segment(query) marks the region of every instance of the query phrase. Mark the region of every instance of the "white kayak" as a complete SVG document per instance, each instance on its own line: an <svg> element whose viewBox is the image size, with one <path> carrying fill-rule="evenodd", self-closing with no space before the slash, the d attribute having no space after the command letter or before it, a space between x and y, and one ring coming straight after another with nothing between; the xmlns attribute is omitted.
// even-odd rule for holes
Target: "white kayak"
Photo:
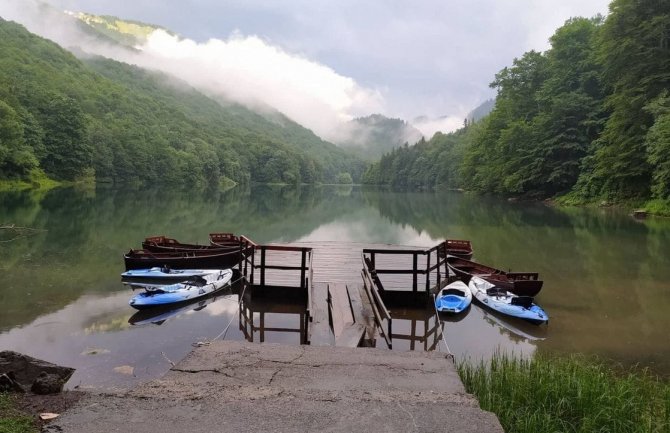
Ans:
<svg viewBox="0 0 670 433"><path fill-rule="evenodd" d="M463 282L459 280L451 283L440 290L435 299L435 305L438 312L457 314L465 310L470 306L472 299L472 294L468 286Z"/></svg>
<svg viewBox="0 0 670 433"><path fill-rule="evenodd" d="M231 282L233 273L231 269L215 270L217 271L201 276L195 276L183 282L169 285L142 285L143 291L131 298L129 305L137 309L143 309L173 304L190 301L216 292Z"/></svg>
<svg viewBox="0 0 670 433"><path fill-rule="evenodd" d="M543 323L547 323L549 319L547 315L542 308L535 304L532 297L523 296L519 296L500 288L489 282L474 275L469 282L468 286L473 296L485 306L502 314L522 319L538 325Z"/></svg>
<svg viewBox="0 0 670 433"><path fill-rule="evenodd" d="M146 269L139 269L129 270L121 274L122 278L134 279L139 278L154 279L159 280L163 279L170 280L180 280L182 281L195 276L202 276L220 271L217 269L172 269L168 267L153 267Z"/></svg>

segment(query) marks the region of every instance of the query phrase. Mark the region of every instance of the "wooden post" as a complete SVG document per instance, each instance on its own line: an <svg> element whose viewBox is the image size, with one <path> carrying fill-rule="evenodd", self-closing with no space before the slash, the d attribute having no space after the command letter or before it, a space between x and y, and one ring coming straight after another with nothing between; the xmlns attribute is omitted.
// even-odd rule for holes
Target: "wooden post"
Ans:
<svg viewBox="0 0 670 433"><path fill-rule="evenodd" d="M413 290L415 293L418 289L418 273L417 275L418 269L418 256L416 252L414 252L413 255Z"/></svg>
<svg viewBox="0 0 670 433"><path fill-rule="evenodd" d="M431 253L428 253L427 256L426 275L426 281L425 286L426 292L430 292L430 273L431 273L430 269L431 259L430 261Z"/></svg>
<svg viewBox="0 0 670 433"><path fill-rule="evenodd" d="M306 268L306 250L303 248L301 252L301 263L300 284L300 288L302 289L306 288L305 274Z"/></svg>
<svg viewBox="0 0 670 433"><path fill-rule="evenodd" d="M265 285L265 265L266 251L265 246L261 246L261 261L260 265L261 271L260 275L261 281L260 283L262 287L263 286Z"/></svg>
<svg viewBox="0 0 670 433"><path fill-rule="evenodd" d="M372 268L372 270L376 269L375 257L375 253L373 251L370 255L370 260Z"/></svg>

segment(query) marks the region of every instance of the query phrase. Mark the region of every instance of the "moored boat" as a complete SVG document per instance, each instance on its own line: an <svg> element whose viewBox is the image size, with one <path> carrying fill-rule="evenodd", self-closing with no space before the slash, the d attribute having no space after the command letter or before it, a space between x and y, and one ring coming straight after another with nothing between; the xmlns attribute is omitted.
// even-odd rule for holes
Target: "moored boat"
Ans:
<svg viewBox="0 0 670 433"><path fill-rule="evenodd" d="M471 292L466 284L459 280L449 284L440 290L435 299L435 305L438 312L457 314L466 310L470 305L472 300L472 296Z"/></svg>
<svg viewBox="0 0 670 433"><path fill-rule="evenodd" d="M548 323L549 318L545 311L539 306L533 302L533 298L528 296L518 296L489 282L477 276L473 276L469 281L468 285L473 297L483 305L495 311L505 315L522 319L534 324L538 324Z"/></svg>
<svg viewBox="0 0 670 433"><path fill-rule="evenodd" d="M132 249L124 255L125 270L144 269L167 266L172 269L221 269L233 267L239 263L243 255L239 249L221 252L217 251L194 251L166 252L160 253L144 250L136 250Z"/></svg>
<svg viewBox="0 0 670 433"><path fill-rule="evenodd" d="M134 269L121 273L122 278L127 279L141 279L164 280L185 280L191 277L197 276L201 276L218 271L215 269L172 269L166 265L162 267L154 267L146 269Z"/></svg>
<svg viewBox="0 0 670 433"><path fill-rule="evenodd" d="M190 302L196 299L204 297L220 290L231 282L233 273L231 269L225 269L201 276L196 276L184 282L169 285L145 286L143 291L131 298L129 305L139 310L160 306L171 305L186 302Z"/></svg>
<svg viewBox="0 0 670 433"><path fill-rule="evenodd" d="M231 245L240 245L241 238L237 236L232 233L216 232L218 233L210 233L209 235L210 245L214 247L223 247Z"/></svg>
<svg viewBox="0 0 670 433"><path fill-rule="evenodd" d="M240 245L239 238L231 234L230 237L226 242L222 242L219 244L192 244L179 242L175 239L164 236L154 236L145 238L142 244L142 249L154 252L178 252L199 251L224 252L239 249Z"/></svg>
<svg viewBox="0 0 670 433"><path fill-rule="evenodd" d="M539 279L539 274L531 272L507 272L485 265L455 256L447 256L447 263L449 268L455 275L460 277L467 281L474 276L480 277L494 284L499 287L521 296L536 296L540 291L544 282Z"/></svg>
<svg viewBox="0 0 670 433"><path fill-rule="evenodd" d="M446 239L446 251L447 255L451 255L461 257L466 259L470 259L473 254L473 250L471 242L468 240L462 240Z"/></svg>

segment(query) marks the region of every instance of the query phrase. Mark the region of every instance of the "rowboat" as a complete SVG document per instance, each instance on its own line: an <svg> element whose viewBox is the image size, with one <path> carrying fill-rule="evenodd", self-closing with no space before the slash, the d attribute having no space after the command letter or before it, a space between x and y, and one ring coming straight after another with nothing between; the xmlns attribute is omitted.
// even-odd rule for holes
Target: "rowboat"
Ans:
<svg viewBox="0 0 670 433"><path fill-rule="evenodd" d="M162 267L166 266L172 269L221 269L233 267L239 263L242 257L242 253L237 249L222 252L205 250L199 251L164 252L160 253L144 250L136 250L132 249L124 255L125 270L142 269L147 269L155 267Z"/></svg>
<svg viewBox="0 0 670 433"><path fill-rule="evenodd" d="M452 256L447 256L447 263L450 270L456 275L467 281L473 276L478 276L494 284L499 287L521 296L536 296L540 291L544 282L539 279L539 274L530 272L507 272L485 265L458 257Z"/></svg>
<svg viewBox="0 0 670 433"><path fill-rule="evenodd" d="M164 236L154 236L145 238L142 244L142 249L154 252L172 252L195 251L226 252L240 248L239 238L231 234L229 240L216 245L210 244L192 244L179 242L178 240Z"/></svg>
<svg viewBox="0 0 670 433"><path fill-rule="evenodd" d="M218 233L210 233L209 235L210 245L215 247L228 246L234 244L239 246L241 239L237 236L232 233L216 232Z"/></svg>
<svg viewBox="0 0 670 433"><path fill-rule="evenodd" d="M225 286L230 283L233 273L231 269L225 269L201 276L196 276L184 282L169 285L145 286L143 291L131 298L129 305L139 310L160 306L179 304L185 302L190 302L196 299L204 297L220 290Z"/></svg>
<svg viewBox="0 0 670 433"><path fill-rule="evenodd" d="M461 281L454 281L440 290L435 299L435 303L437 311L440 312L456 314L465 310L470 306L472 299L472 295L467 285Z"/></svg>
<svg viewBox="0 0 670 433"><path fill-rule="evenodd" d="M533 302L533 298L528 296L518 296L487 281L474 275L469 281L468 285L473 297L483 305L495 311L505 315L522 319L534 324L538 324L548 323L549 318L542 308Z"/></svg>
<svg viewBox="0 0 670 433"><path fill-rule="evenodd" d="M446 251L447 255L451 255L461 257L466 259L470 259L473 255L473 251L471 243L469 240L460 240L446 239Z"/></svg>
<svg viewBox="0 0 670 433"><path fill-rule="evenodd" d="M215 269L172 269L166 266L161 267L154 267L147 269L135 269L124 272L121 275L123 279L141 279L164 280L177 280L182 281L195 276L201 276L218 271Z"/></svg>

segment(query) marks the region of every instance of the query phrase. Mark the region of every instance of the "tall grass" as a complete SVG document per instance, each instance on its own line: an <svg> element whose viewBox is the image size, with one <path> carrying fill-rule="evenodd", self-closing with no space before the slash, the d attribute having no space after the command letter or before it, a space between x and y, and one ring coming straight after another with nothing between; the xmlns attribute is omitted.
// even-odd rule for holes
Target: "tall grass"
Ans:
<svg viewBox="0 0 670 433"><path fill-rule="evenodd" d="M29 416L16 409L16 404L12 395L4 392L0 392L0 433L37 433L38 428L32 418Z"/></svg>
<svg viewBox="0 0 670 433"><path fill-rule="evenodd" d="M538 355L528 360L509 355L497 353L488 363L471 364L467 362L459 363L458 370L468 392L476 395L482 408L496 414L506 432L550 433L557 432L610 432L614 433L637 432L670 433L670 383L657 378L645 370L617 371L600 360L581 356L561 357Z"/></svg>

